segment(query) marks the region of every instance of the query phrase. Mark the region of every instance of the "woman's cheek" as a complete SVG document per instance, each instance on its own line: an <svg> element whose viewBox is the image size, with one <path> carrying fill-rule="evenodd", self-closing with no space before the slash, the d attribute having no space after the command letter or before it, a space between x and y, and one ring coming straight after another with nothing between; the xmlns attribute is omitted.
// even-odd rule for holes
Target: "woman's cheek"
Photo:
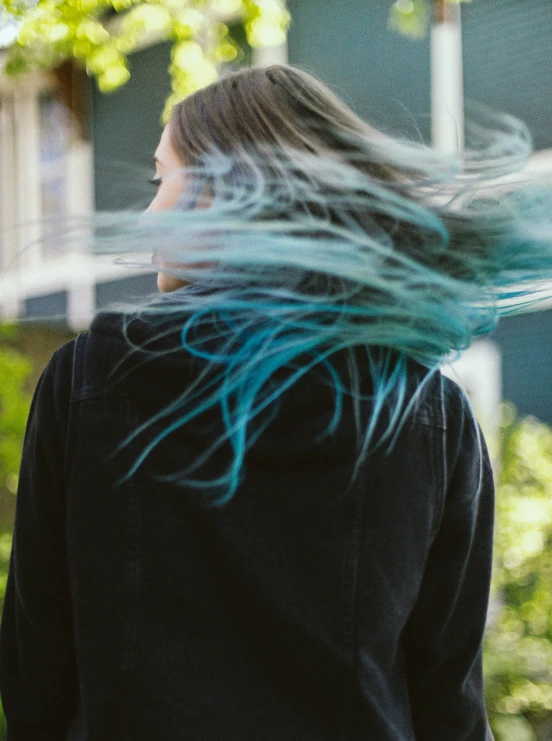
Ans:
<svg viewBox="0 0 552 741"><path fill-rule="evenodd" d="M187 282L176 277L170 274L159 272L157 276L157 284L158 290L162 293L169 293L188 284Z"/></svg>
<svg viewBox="0 0 552 741"><path fill-rule="evenodd" d="M178 203L183 191L182 175L167 175L159 187L156 195L149 206L146 212L155 212L169 210L175 207Z"/></svg>

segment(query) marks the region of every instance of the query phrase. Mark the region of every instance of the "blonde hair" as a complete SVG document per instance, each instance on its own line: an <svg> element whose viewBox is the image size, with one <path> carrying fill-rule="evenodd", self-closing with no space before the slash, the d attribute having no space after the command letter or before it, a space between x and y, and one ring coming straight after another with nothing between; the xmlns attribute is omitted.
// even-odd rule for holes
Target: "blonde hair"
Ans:
<svg viewBox="0 0 552 741"><path fill-rule="evenodd" d="M229 155L238 156L242 153L256 151L264 156L272 151L285 152L291 155L303 152L325 157L335 157L340 154L350 156L355 137L365 141L390 140L359 117L335 95L328 87L311 75L295 67L286 65L273 65L265 68L247 68L223 78L175 105L170 118L170 128L172 144L184 163L196 165L203 155L214 150ZM394 170L384 163L370 162L363 158L363 164L375 178L394 179Z"/></svg>

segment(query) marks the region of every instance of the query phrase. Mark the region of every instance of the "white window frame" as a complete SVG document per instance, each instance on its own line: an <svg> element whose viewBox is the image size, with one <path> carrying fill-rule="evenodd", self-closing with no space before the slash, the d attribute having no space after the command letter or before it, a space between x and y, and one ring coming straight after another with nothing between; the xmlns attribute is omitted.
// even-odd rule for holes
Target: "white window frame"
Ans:
<svg viewBox="0 0 552 741"><path fill-rule="evenodd" d="M62 258L47 258L41 245L40 113L39 106L40 96L55 89L55 79L50 73L35 73L13 79L0 73L0 96L4 99L0 111L0 142L3 166L0 175L0 223L3 253L0 257L0 317L10 320L20 317L25 299L66 290L69 297L68 322L76 327L86 325L94 311L94 271L90 271L90 260L85 255L72 254ZM93 213L93 155L91 142L84 141L75 134L70 140L66 162L66 215Z"/></svg>

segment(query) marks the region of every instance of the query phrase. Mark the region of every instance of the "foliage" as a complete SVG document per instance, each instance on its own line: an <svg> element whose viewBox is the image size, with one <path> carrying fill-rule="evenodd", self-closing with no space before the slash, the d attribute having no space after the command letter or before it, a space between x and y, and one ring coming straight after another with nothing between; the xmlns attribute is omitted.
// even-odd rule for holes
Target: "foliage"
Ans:
<svg viewBox="0 0 552 741"><path fill-rule="evenodd" d="M0 385L0 493L4 490L15 494L23 444L23 440L30 404L30 396L26 387L32 368L28 359L14 350L0 346L0 377L3 381ZM2 609L7 579L12 537L10 532L0 532L0 613ZM15 340L17 333L16 326L0 325L0 342ZM5 739L6 731L5 720L0 699L0 739Z"/></svg>
<svg viewBox="0 0 552 741"><path fill-rule="evenodd" d="M417 39L424 38L427 32L430 20L432 8L432 4L438 2L448 2L453 4L457 4L461 2L471 2L471 0L396 0L391 7L389 15L389 27L401 33L406 36Z"/></svg>
<svg viewBox="0 0 552 741"><path fill-rule="evenodd" d="M291 18L285 0L140 0L2 0L0 25L13 24L15 41L8 50L7 74L15 74L53 67L68 59L73 59L84 66L89 74L95 76L100 90L105 93L116 90L130 78L128 55L143 44L153 40L170 40L173 44L169 71L172 79L172 94L167 103L165 117L174 103L217 79L220 63L233 61L240 56L241 50L228 24L236 20L243 25L248 44L254 48L283 44ZM472 0L395 0L390 6L389 27L411 38L423 38L427 31L433 3L458 3Z"/></svg>
<svg viewBox="0 0 552 741"><path fill-rule="evenodd" d="M17 486L17 477L20 463L22 442L30 404L30 396L26 389L26 385L32 370L30 362L22 355L14 350L5 348L0 350L0 377L3 381L0 385L0 489L6 489L15 494ZM4 335L8 330L1 330Z"/></svg>
<svg viewBox="0 0 552 741"><path fill-rule="evenodd" d="M552 429L532 418L516 420L512 407L505 407L501 432L500 470L497 475L495 547L492 593L492 602L498 605L497 613L487 631L485 650L485 679L488 710L498 741L533 741L536 737L532 729L552 717Z"/></svg>
<svg viewBox="0 0 552 741"><path fill-rule="evenodd" d="M67 59L73 59L85 66L88 74L95 76L101 92L114 91L130 78L128 55L148 41L170 40L173 46L170 70L173 92L168 106L217 79L219 63L235 60L241 52L229 29L229 21L237 21L243 24L248 44L254 48L277 45L284 43L290 19L285 0L145 0L40 0L30 5L24 0L3 0L3 6L18 25L17 38L8 51L7 73L14 74L50 68Z"/></svg>
<svg viewBox="0 0 552 741"><path fill-rule="evenodd" d="M1 533L0 536L0 612L3 605L3 601L5 594L10 555L12 542L12 533Z"/></svg>

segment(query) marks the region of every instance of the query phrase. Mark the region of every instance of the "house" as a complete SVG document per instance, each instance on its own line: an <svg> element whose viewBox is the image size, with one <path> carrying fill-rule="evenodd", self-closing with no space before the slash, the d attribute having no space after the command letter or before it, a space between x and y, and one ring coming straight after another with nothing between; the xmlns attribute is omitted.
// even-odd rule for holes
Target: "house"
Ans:
<svg viewBox="0 0 552 741"><path fill-rule="evenodd" d="M77 249L69 255L46 237L55 226L52 217L143 205L147 200L146 182L161 129L160 115L168 90L169 45L161 42L143 48L131 55L131 79L124 87L106 96L99 93L94 83L69 64L50 74L37 74L20 81L0 77L0 314L6 318L60 319L75 328L85 327L98 306L155 291L155 276L149 271L123 269L108 258L97 259ZM431 141L431 39L412 41L387 30L388 2L353 2L336 5L335 0L288 0L293 20L287 47L250 53L252 63L288 60L323 78L363 117L386 132ZM552 72L552 46L549 42L552 14L551 0L478 0L462 6L464 96L517 116L529 124L537 153L532 166L552 170L552 96L548 94ZM503 320L490 340L471 351L462 373L488 407L488 416L496 415L497 388L525 414L534 414L552 424L552 347L548 331L552 326L552 311L548 309ZM67 117L64 102L76 115ZM13 220L25 226L13 231Z"/></svg>

